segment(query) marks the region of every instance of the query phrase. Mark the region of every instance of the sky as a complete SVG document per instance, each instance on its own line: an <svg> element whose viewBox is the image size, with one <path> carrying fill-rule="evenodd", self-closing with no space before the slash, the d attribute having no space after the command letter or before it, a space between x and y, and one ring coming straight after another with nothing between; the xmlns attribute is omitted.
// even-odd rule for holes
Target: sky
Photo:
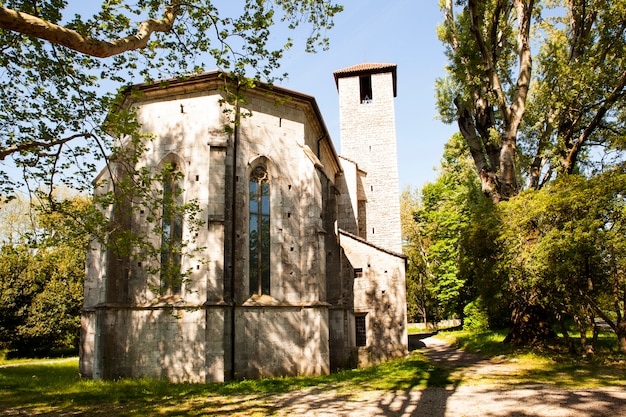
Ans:
<svg viewBox="0 0 626 417"><path fill-rule="evenodd" d="M436 0L335 0L344 5L344 11L335 17L335 27L328 32L331 46L329 51L308 54L295 47L286 54L281 68L289 74L289 79L276 83L283 87L315 97L331 136L340 154L338 95L333 75L334 71L362 63L388 63L397 64L397 95L395 102L399 178L401 190L408 186L421 189L424 184L435 180L444 145L458 129L455 125L447 125L438 120L435 102L435 80L444 75L446 62L443 45L437 38L436 27L443 19Z"/></svg>

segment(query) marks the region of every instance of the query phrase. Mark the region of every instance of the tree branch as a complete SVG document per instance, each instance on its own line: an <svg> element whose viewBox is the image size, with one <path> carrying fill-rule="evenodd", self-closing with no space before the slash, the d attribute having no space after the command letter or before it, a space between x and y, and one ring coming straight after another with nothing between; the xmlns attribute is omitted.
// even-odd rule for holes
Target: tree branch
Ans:
<svg viewBox="0 0 626 417"><path fill-rule="evenodd" d="M180 10L180 0L171 0L169 4L165 9L161 20L150 19L142 22L136 34L110 41L105 41L83 36L77 32L25 13L0 6L0 29L9 30L48 41L94 57L104 58L116 55L132 50L144 48L148 43L153 32L167 32L171 30Z"/></svg>
<svg viewBox="0 0 626 417"><path fill-rule="evenodd" d="M529 0L527 5L525 1L520 0L516 0L515 5L519 27L518 36L519 71L514 96L510 107L512 112L508 115L514 119L508 121L515 124L515 130L522 119L526 106L526 100L530 84L532 65L530 46L530 30L532 9L534 5L534 0Z"/></svg>
<svg viewBox="0 0 626 417"><path fill-rule="evenodd" d="M606 114L617 101L620 98L624 96L624 89L626 86L626 71L624 71L618 82L607 98L596 112L593 118L589 124L574 143L567 156L564 162L564 168L567 173L572 173L580 151L585 142L587 142L593 133L598 127Z"/></svg>
<svg viewBox="0 0 626 417"><path fill-rule="evenodd" d="M455 53L458 52L459 44L458 36L456 30L456 24L454 18L453 0L446 0L444 5L445 9L445 21L449 27L448 36L447 42Z"/></svg>
<svg viewBox="0 0 626 417"><path fill-rule="evenodd" d="M35 149L49 149L56 146L65 144L70 141L80 137L88 138L94 136L90 133L80 133L68 137L48 142L46 141L34 141L17 144L0 150L0 160L4 160L8 156L14 153L18 152L31 151Z"/></svg>
<svg viewBox="0 0 626 417"><path fill-rule="evenodd" d="M470 30L473 36L481 58L483 62L485 74L488 80L488 91L492 91L496 96L497 104L506 122L510 120L510 110L508 106L508 102L502 88L501 82L496 70L496 64L485 41L482 31L481 22L482 22L478 5L480 2L477 0L470 0L467 5L471 18ZM497 23L497 19L494 17L495 23Z"/></svg>

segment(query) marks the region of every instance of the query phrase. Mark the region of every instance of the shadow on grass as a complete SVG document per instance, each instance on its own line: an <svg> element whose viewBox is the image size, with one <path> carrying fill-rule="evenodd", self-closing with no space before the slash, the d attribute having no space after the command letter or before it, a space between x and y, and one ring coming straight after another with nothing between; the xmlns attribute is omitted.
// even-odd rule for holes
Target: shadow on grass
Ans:
<svg viewBox="0 0 626 417"><path fill-rule="evenodd" d="M148 415L171 416L224 415L236 416L286 414L369 415L397 416L422 415L440 417L458 411L458 390L463 378L463 369L471 369L475 360L483 360L475 355L460 357L463 352L441 345L430 345L426 349L414 352L406 358L389 362L372 368L342 371L328 376L276 378L215 384L176 384L148 379L109 381L83 380L79 378L76 361L58 361L53 364L39 365L29 364L0 369L0 416L17 415L143 416ZM555 364L522 372L514 377L520 385L506 388L491 386L480 387L476 395L504 407L503 416L537 415L526 409L526 405L534 404L539 407L550 401L572 410L585 407L592 408L592 400L597 400L596 412L577 414L588 416L614 416L615 407L625 405L625 400L608 391L557 390L562 387L570 388L570 383L554 384L554 376L560 373L571 380L571 386L579 388L595 378L599 387L611 386L606 381L626 380L622 368L612 370L613 374L607 380L607 370L596 366L582 367L578 364ZM474 415L472 408L485 405L473 402L465 415ZM545 387L554 387L553 393L546 399Z"/></svg>
<svg viewBox="0 0 626 417"><path fill-rule="evenodd" d="M291 395L294 391L311 390L326 392L333 391L333 397L342 395L349 396L369 390L398 392L445 382L445 377L439 374L438 368L432 368L422 355L414 354L408 357L370 368L341 371L327 376L271 378L216 384L174 384L163 381L148 379L127 379L116 381L103 381L81 380L78 374L76 361L39 365L28 364L0 369L0 416L20 414L73 415L93 416L98 415L177 415L186 416L216 413L239 415L258 413L265 415L276 411L275 397L285 395L296 398L300 395Z"/></svg>

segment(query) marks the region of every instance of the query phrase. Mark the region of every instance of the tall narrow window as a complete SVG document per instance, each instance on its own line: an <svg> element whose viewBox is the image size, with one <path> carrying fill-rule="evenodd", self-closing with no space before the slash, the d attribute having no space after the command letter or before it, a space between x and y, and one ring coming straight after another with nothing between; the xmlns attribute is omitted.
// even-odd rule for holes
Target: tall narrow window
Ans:
<svg viewBox="0 0 626 417"><path fill-rule="evenodd" d="M163 175L163 195L161 257L161 269L160 274L162 291L167 294L179 294L182 286L182 279L180 271L181 265L181 246L183 230L183 216L179 209L182 204L182 174L178 170L176 164L168 164Z"/></svg>
<svg viewBox="0 0 626 417"><path fill-rule="evenodd" d="M267 171L262 167L257 167L251 174L249 186L249 277L250 295L259 294L270 294L270 191Z"/></svg>
<svg viewBox="0 0 626 417"><path fill-rule="evenodd" d="M368 104L372 103L373 98L372 94L372 90L371 75L365 75L359 77L360 89L360 99L362 104Z"/></svg>
<svg viewBox="0 0 626 417"><path fill-rule="evenodd" d="M356 343L356 347L362 347L367 345L366 326L366 314L359 314L355 316L355 321Z"/></svg>

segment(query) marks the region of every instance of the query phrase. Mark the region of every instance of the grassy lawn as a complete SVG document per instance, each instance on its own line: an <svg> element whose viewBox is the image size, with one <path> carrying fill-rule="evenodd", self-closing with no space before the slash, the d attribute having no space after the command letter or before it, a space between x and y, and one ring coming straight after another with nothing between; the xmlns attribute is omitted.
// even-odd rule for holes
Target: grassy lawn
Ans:
<svg viewBox="0 0 626 417"><path fill-rule="evenodd" d="M447 341L458 348L468 352L476 353L497 363L506 363L518 365L520 369L518 373L507 379L509 384L548 384L568 388L585 388L619 386L626 387L626 355L620 351L615 334L609 331L599 333L595 356L588 358L569 354L562 338L531 347L518 348L502 343L507 333L504 329L500 331L477 332L463 331L440 332L437 336ZM571 337L578 338L580 334L570 333Z"/></svg>
<svg viewBox="0 0 626 417"><path fill-rule="evenodd" d="M271 415L274 407L272 397L282 393L309 388L337 391L338 395L351 395L354 391L375 390L404 390L434 383L428 379L433 369L420 354L414 354L409 357L372 368L339 372L328 376L312 377L270 378L259 380L249 380L223 384L175 384L149 379L110 381L92 381L79 378L77 370L77 359L52 361L45 364L29 364L0 368L0 416L21 414L32 415L135 416L155 415L170 416L186 416L220 414L243 415Z"/></svg>
<svg viewBox="0 0 626 417"><path fill-rule="evenodd" d="M272 378L217 384L175 384L149 379L109 381L94 381L81 379L78 374L77 358L42 360L38 363L28 363L5 360L0 368L0 416L21 414L47 416L57 415L106 416L141 416L256 415L263 416L276 414L276 395L310 388L320 392L333 392L333 395L349 397L371 390L383 390L392 392L448 386L454 373L444 364L430 364L420 352L413 352L409 357L367 369L343 371L328 376L308 377ZM501 343L506 333L500 332L474 333L458 332L440 332L438 337L443 337L469 351L477 352L497 362L520 364L520 372L503 380L499 384L547 384L565 387L626 386L626 358L610 347L610 340L602 341L602 350L593 361L581 361L565 354L560 346L548 346L534 350L514 349Z"/></svg>

